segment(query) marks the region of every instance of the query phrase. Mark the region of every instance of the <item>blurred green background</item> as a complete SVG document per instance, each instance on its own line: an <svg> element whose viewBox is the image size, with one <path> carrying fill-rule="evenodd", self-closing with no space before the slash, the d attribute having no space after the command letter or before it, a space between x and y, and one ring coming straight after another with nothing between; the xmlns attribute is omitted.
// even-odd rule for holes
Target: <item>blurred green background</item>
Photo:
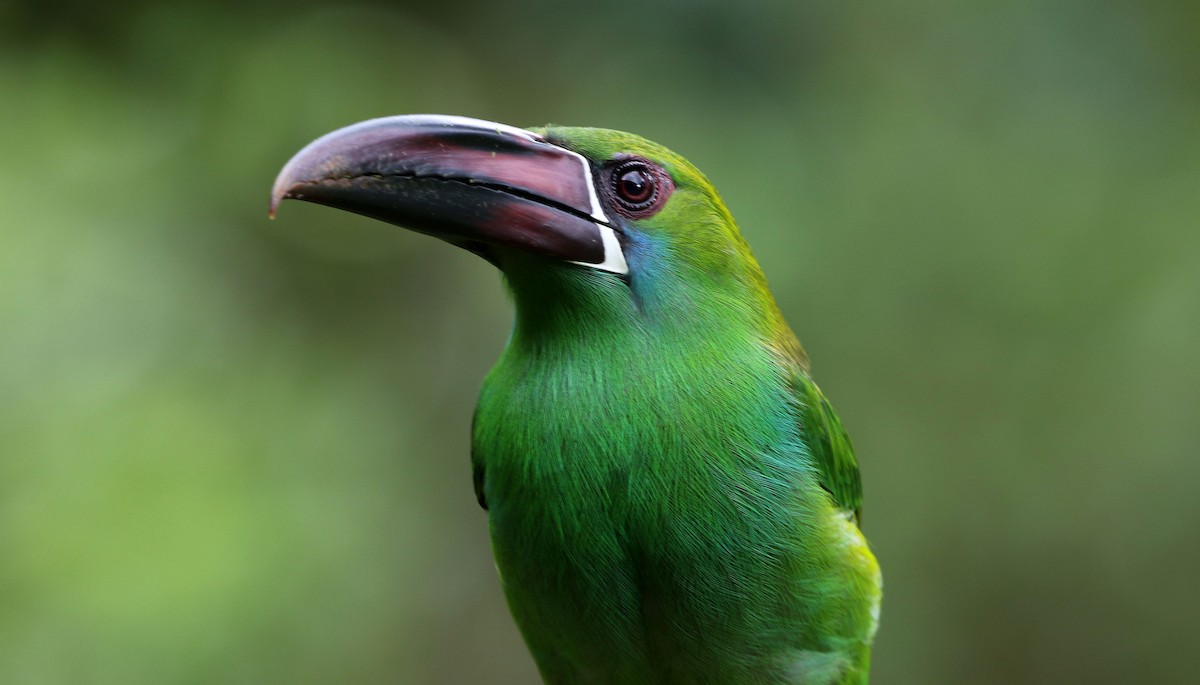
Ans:
<svg viewBox="0 0 1200 685"><path fill-rule="evenodd" d="M857 444L866 486L866 530L884 567L887 592L872 681L887 684L1196 683L1200 561L1200 51L1200 4L1173 2L716 2L309 3L260 0L164 3L0 3L0 684L534 683L535 672L500 596L468 469L468 429L477 386L504 344L511 316L496 274L485 262L430 239L321 207L291 203L270 223L266 197L279 166L311 138L358 120L395 113L450 112L527 126L551 122L633 130L686 154L721 188Z"/></svg>

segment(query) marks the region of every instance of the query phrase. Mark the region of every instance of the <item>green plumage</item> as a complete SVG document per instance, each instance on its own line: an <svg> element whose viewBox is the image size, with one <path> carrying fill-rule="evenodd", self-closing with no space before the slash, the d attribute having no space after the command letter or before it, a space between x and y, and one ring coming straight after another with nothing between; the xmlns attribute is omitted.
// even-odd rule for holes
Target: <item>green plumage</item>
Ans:
<svg viewBox="0 0 1200 685"><path fill-rule="evenodd" d="M716 191L686 159L633 135L597 129L550 128L533 132L460 117L414 114L360 122L317 139L287 162L272 190L272 211L286 198L326 204L425 232L477 253L501 268L517 309L510 343L484 384L474 421L472 457L476 495L488 511L493 548L509 604L546 682L552 685L862 685L866 682L881 593L879 569L857 526L862 499L857 462L841 422L810 377L806 356L775 305L759 267Z"/></svg>
<svg viewBox="0 0 1200 685"><path fill-rule="evenodd" d="M865 683L880 594L878 569L855 524L862 500L857 464L842 424L808 374L807 361L766 288L765 280L725 207L708 181L683 158L635 136L605 130L553 128L541 132L547 140L597 163L629 153L661 164L672 177L676 190L659 213L627 223L628 278L505 250L495 255L516 304L516 324L510 343L483 388L474 424L473 461L479 498L488 508L494 550L510 606L548 684Z"/></svg>

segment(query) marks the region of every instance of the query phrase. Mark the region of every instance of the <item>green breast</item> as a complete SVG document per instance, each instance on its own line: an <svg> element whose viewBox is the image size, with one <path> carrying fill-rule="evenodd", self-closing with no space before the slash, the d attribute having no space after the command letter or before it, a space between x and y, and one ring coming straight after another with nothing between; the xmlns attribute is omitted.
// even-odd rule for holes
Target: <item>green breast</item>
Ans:
<svg viewBox="0 0 1200 685"><path fill-rule="evenodd" d="M473 455L482 473L495 555L512 611L548 683L733 683L836 682L816 679L795 680L797 671L838 673L856 655L868 611L870 583L853 570L836 512L819 486L786 395L786 377L768 352L747 345L742 356L671 346L671 354L656 354L655 346L627 331L628 338L603 347L535 343L517 338L486 382L476 417Z"/></svg>

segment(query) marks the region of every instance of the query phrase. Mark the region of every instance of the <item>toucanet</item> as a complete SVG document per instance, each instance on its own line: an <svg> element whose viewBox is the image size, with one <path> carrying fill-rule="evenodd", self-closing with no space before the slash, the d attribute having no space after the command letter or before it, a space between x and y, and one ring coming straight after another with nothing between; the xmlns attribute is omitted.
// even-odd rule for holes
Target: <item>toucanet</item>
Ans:
<svg viewBox="0 0 1200 685"><path fill-rule="evenodd" d="M462 117L421 115L378 118L335 131L306 146L283 168L272 191L271 214L283 199L299 199L362 214L445 240L482 256L498 268L515 304L515 324L506 348L484 382L474 418L471 460L477 499L487 511L492 547L508 604L545 682L554 685L865 684L881 599L880 570L859 528L862 498L858 464L842 424L810 375L808 359L774 302L759 266L712 184L685 158L635 135L610 130L551 126L528 130Z"/></svg>

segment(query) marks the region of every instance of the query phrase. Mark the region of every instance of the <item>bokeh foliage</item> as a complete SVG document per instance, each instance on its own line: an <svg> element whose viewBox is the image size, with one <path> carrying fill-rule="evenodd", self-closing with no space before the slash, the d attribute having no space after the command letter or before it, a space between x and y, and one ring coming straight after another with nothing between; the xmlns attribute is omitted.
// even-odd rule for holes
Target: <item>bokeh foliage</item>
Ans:
<svg viewBox="0 0 1200 685"><path fill-rule="evenodd" d="M357 120L391 113L452 112L527 126L549 122L630 129L679 150L709 173L742 225L859 449L866 489L865 526L886 572L886 601L873 672L875 683L1194 683L1200 565L1200 458L1200 5L1174 2L697 2L319 3L243 2L0 4L0 682L7 684L531 683L535 673L503 606L467 470L468 424L477 386L506 339L510 312L490 266L435 241L319 207L286 205L276 223L265 219L267 193L279 165L312 137Z"/></svg>

